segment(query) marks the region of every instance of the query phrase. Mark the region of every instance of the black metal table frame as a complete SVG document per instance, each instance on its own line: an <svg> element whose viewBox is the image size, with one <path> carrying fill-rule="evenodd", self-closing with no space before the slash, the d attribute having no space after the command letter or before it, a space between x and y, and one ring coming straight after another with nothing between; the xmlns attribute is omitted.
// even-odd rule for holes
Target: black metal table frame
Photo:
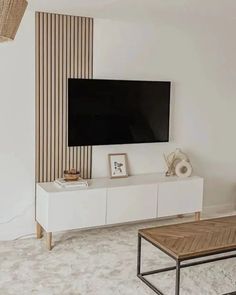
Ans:
<svg viewBox="0 0 236 295"><path fill-rule="evenodd" d="M165 295L149 281L144 277L146 276L160 273L176 270L176 278L175 291L175 295L179 295L180 293L180 272L181 268L184 268L198 265L213 262L231 258L236 258L236 253L226 256L214 257L214 258L197 261L189 263L181 264L183 261L192 260L204 257L206 257L214 255L225 254L227 253L236 251L236 248L225 251L226 250L219 251L205 255L200 255L196 257L183 259L179 259L167 252L163 249L156 245L146 238L144 237L140 234L138 234L138 242L137 265L137 275L139 279L140 279L157 294L160 295ZM142 238L153 245L155 247L169 256L175 260L176 264L175 266L168 267L150 271L145 272L141 272L141 252ZM232 293L232 294L236 294L236 293Z"/></svg>

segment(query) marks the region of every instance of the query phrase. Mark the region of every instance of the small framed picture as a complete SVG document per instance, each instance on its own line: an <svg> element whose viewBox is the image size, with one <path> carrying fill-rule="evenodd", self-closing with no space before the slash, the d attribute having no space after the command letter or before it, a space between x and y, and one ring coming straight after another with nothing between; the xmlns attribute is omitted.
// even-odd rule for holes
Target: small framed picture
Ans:
<svg viewBox="0 0 236 295"><path fill-rule="evenodd" d="M127 157L127 154L123 153L121 154L110 154L108 155L109 159L110 177L113 178L117 178L128 177Z"/></svg>

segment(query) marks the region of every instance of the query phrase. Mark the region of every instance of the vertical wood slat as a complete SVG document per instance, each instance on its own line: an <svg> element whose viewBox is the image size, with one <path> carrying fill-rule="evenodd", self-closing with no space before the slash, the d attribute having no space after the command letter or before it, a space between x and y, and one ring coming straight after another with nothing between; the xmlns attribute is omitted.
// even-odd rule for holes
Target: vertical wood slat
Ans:
<svg viewBox="0 0 236 295"><path fill-rule="evenodd" d="M51 14L47 14L47 27L46 31L47 37L47 94L46 98L47 102L46 104L47 112L46 120L47 130L47 179L51 179L51 169L52 171L51 162L51 149L52 141L51 143L52 131L51 121L52 117L51 109L52 97L51 92L52 84L51 75L52 71L51 64Z"/></svg>
<svg viewBox="0 0 236 295"><path fill-rule="evenodd" d="M71 52L70 50L71 46L70 42L73 37L72 35L71 37L71 16L68 20L66 16L64 17L66 24L66 40L67 38L66 47L66 73L67 77L70 77L71 59ZM66 131L67 125L67 100L64 100L63 111L63 131ZM66 156L65 161L65 165L66 169L69 169L70 161L70 152L71 148L67 148L65 153L63 150L63 154L64 152ZM66 148L67 136L67 132L64 132L63 137L63 147ZM63 95L66 95L68 91L67 87L67 83L65 83L65 94Z"/></svg>
<svg viewBox="0 0 236 295"><path fill-rule="evenodd" d="M47 51L47 14L43 14L43 62L42 60L43 66L43 176L42 180L46 182L48 178L47 171L47 161L48 157L47 152L47 87L48 89L47 76L48 72L47 71L47 56L48 58Z"/></svg>
<svg viewBox="0 0 236 295"><path fill-rule="evenodd" d="M75 42L74 47L74 77L78 77L78 28L79 22L78 24L78 19L79 18L75 17L74 30L74 38ZM75 146L74 151L74 157L73 166L76 167L77 167L77 158L78 160L76 148Z"/></svg>
<svg viewBox="0 0 236 295"><path fill-rule="evenodd" d="M36 175L40 174L40 156L38 151L40 150L40 78L39 74L40 60L40 53L39 38L40 40L39 31L39 19L40 15L36 13L35 20L35 35L39 36L36 39L36 47L35 58L36 56L35 63L35 77L38 77L38 83L36 83L35 88L35 98L36 96L35 110L36 122L35 126L36 142L35 154L36 164L35 162Z"/></svg>
<svg viewBox="0 0 236 295"><path fill-rule="evenodd" d="M39 156L39 178L43 180L43 137L43 88L43 40L44 42L43 35L43 17L42 13L40 13L39 18L39 30L37 30L39 37L39 73L37 70L37 73L39 77L39 111L38 109L39 113L38 115L39 119L39 131L38 129L39 135L39 142L40 140L39 147L39 152L38 150ZM36 84L37 86L37 82L36 80ZM37 117L37 113L36 111L36 115Z"/></svg>
<svg viewBox="0 0 236 295"><path fill-rule="evenodd" d="M55 136L54 138L55 144L53 148L55 152L54 162L55 176L53 177L58 178L59 176L58 172L59 170L59 147L58 143L59 137L59 99L58 101L59 95L59 15L55 15L55 41L54 39L55 47L55 80L54 84L55 88L55 99L54 97L55 103L55 110L54 108L55 114Z"/></svg>
<svg viewBox="0 0 236 295"><path fill-rule="evenodd" d="M43 182L52 181L59 177L62 177L64 170L74 168L81 171L82 177L91 178L92 156L92 147L68 147L67 117L68 107L67 101L68 85L68 78L92 78L93 74L93 19L89 18L37 12L36 15L36 87L36 182Z"/></svg>
<svg viewBox="0 0 236 295"><path fill-rule="evenodd" d="M55 111L54 113L55 107L55 83L52 82L55 81L55 34L55 14L52 14L51 17L52 17L51 30L51 59L52 57L51 64L51 77L52 81L51 98L51 121L52 127L51 125L52 130L51 139L52 143L51 144L51 164L50 162L51 168L51 179L55 179L55 132Z"/></svg>
<svg viewBox="0 0 236 295"><path fill-rule="evenodd" d="M59 135L59 140L58 144L59 152L59 156L58 160L59 166L59 171L62 171L64 166L63 145L63 119L62 108L63 102L62 104L63 96L63 82L64 58L64 54L66 54L66 52L63 45L66 44L66 40L64 40L65 36L63 25L64 24L63 15L59 15L59 93L58 97L59 101L59 115L58 119Z"/></svg>

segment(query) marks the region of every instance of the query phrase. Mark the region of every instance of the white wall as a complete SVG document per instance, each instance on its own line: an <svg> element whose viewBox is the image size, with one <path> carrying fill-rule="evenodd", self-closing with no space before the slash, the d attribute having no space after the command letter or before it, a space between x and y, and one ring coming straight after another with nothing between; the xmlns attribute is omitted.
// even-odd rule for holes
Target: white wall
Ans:
<svg viewBox="0 0 236 295"><path fill-rule="evenodd" d="M108 175L107 154L111 152L128 152L131 174L159 171L164 169L164 162L161 153L171 151L177 146L182 147L190 156L196 173L205 176L205 206L234 204L236 197L236 136L234 136L234 126L236 126L236 93L235 89L236 81L236 60L235 56L236 48L236 39L232 37L234 33L236 24L224 19L184 19L178 18L171 20L147 24L112 21L99 19L95 19L94 50L94 78L103 78L169 80L173 81L172 102L172 116L171 131L173 139L170 144L150 144L100 147L94 147L93 164L93 177Z"/></svg>
<svg viewBox="0 0 236 295"><path fill-rule="evenodd" d="M34 63L34 13L27 12L25 15L15 40L14 42L0 43L0 143L0 240L11 239L34 232L34 137L34 103L35 99L34 84L34 74L35 70Z"/></svg>

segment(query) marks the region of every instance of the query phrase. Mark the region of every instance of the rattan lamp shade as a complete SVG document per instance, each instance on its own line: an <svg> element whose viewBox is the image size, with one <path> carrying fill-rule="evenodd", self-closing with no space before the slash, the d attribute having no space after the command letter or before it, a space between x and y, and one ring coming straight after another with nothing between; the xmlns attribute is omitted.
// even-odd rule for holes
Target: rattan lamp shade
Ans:
<svg viewBox="0 0 236 295"><path fill-rule="evenodd" d="M25 11L28 4L26 0L0 0L0 42L2 42L10 40L14 40L16 34L23 16Z"/></svg>

